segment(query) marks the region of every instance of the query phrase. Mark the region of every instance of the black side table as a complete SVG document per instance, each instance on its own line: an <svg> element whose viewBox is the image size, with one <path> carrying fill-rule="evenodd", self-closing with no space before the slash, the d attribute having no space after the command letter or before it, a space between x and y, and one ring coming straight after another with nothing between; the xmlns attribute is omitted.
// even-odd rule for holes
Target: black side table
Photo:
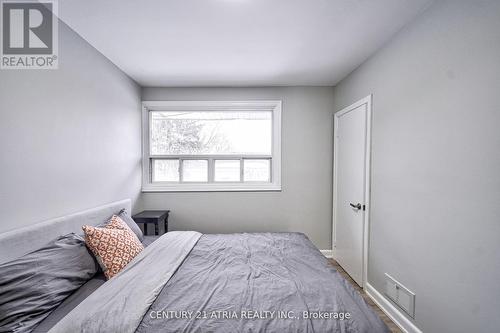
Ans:
<svg viewBox="0 0 500 333"><path fill-rule="evenodd" d="M153 223L155 227L155 235L159 235L158 224L160 223L164 223L165 229L165 233L168 232L168 219L170 210L147 210L139 213L133 216L132 217L137 224L142 223L144 224L144 234L146 235L148 234L147 229L147 224Z"/></svg>

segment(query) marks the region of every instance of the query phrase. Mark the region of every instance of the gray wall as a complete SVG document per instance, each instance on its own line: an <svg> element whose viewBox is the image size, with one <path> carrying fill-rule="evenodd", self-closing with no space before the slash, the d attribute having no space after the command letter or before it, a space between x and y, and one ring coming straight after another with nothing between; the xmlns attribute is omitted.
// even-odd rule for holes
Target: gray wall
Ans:
<svg viewBox="0 0 500 333"><path fill-rule="evenodd" d="M141 152L140 88L113 64L64 24L59 23L59 70L0 70L0 232L17 228L51 218L120 199L131 198L136 201L140 193L141 168L140 164Z"/></svg>
<svg viewBox="0 0 500 333"><path fill-rule="evenodd" d="M230 100L275 99L283 100L282 125L282 192L229 192L207 193L143 193L142 198L142 207L155 209L168 208L172 210L170 227L174 230L197 230L202 232L217 233L264 231L294 231L303 232L321 249L331 249L331 206L333 106L333 89L329 87L277 87L273 88L143 88L143 100Z"/></svg>
<svg viewBox="0 0 500 333"><path fill-rule="evenodd" d="M498 286L500 274L500 104L497 99L500 88L500 1L438 1L390 43L340 83L334 91L335 109L340 109L373 92L373 140L372 207L368 282L383 292L383 275L386 271L416 293L416 325L425 332L496 332L500 326L500 290Z"/></svg>

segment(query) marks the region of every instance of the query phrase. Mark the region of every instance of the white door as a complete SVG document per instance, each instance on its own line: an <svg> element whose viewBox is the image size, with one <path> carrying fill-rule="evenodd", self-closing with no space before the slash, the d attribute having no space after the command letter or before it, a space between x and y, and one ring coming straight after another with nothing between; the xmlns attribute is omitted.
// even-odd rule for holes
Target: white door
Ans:
<svg viewBox="0 0 500 333"><path fill-rule="evenodd" d="M362 287L365 279L366 268L368 217L367 210L369 187L370 132L371 96L370 96L335 114L334 159L334 202L333 251L335 259L353 279L357 283Z"/></svg>

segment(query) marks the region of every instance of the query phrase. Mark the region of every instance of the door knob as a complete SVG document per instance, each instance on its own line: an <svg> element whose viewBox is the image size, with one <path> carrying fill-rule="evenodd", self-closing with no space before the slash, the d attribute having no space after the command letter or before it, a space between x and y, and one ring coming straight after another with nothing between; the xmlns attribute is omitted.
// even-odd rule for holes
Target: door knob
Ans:
<svg viewBox="0 0 500 333"><path fill-rule="evenodd" d="M350 203L350 205L351 207L356 209L359 210L363 207L360 205L362 204L358 203L356 205L352 203Z"/></svg>

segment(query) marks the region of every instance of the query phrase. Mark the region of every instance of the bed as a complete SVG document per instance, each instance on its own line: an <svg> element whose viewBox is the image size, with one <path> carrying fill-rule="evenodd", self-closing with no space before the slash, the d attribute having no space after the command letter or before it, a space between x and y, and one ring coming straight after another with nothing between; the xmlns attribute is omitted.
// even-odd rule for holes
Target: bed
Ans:
<svg viewBox="0 0 500 333"><path fill-rule="evenodd" d="M246 332L388 332L387 327L356 291L328 262L303 233L290 233L201 234L193 231L174 231L159 237L146 237L143 241L145 249L116 276L107 281L102 274L96 274L62 302L37 325L33 332ZM130 209L130 200L121 201L0 235L0 264L16 258L43 245L51 239L69 232L79 232L83 224L98 225L121 209Z"/></svg>

